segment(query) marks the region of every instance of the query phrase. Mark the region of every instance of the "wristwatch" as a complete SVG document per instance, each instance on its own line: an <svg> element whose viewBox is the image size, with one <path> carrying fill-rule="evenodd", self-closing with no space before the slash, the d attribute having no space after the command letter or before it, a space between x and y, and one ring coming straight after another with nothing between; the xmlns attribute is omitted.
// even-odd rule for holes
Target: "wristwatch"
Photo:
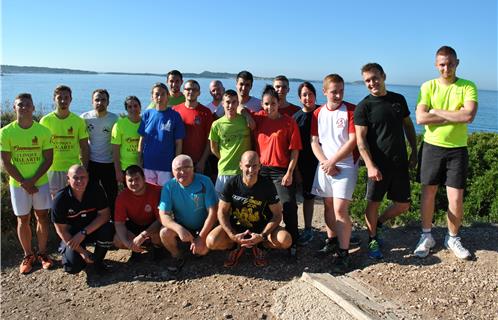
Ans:
<svg viewBox="0 0 498 320"><path fill-rule="evenodd" d="M83 229L79 232L82 234L86 237L87 235L87 230L85 229Z"/></svg>

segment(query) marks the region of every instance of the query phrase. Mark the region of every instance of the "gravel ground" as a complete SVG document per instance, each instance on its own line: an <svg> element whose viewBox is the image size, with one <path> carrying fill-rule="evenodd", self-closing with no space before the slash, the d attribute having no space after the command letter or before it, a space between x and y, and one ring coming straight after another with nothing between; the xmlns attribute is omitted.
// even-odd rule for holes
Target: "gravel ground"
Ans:
<svg viewBox="0 0 498 320"><path fill-rule="evenodd" d="M180 274L174 276L165 271L168 257L157 264L152 262L147 253L139 263L128 263L129 252L122 250L112 251L106 256L114 271L106 276L98 276L90 270L73 276L64 274L60 267L50 271L40 270L38 266L31 274L25 276L18 273L18 265L21 258L20 249L12 235L2 237L1 296L1 316L5 319L37 319L41 317L51 318L96 319L111 318L134 319L271 319L276 318L285 319L326 318L330 313L328 301L322 293L313 292L303 281L297 281L303 272L327 272L332 259L317 259L314 254L325 237L324 228L316 230L314 242L300 250L298 262L290 261L285 252L269 252L270 265L265 268L254 268L250 255L244 256L237 267L227 270L222 265L226 252L214 252L203 258L190 257ZM477 256L474 261L467 262L459 261L441 246L445 230L436 228L434 235L438 242L434 254L423 260L413 257L412 252L420 234L418 228L393 228L388 230L384 261L370 261L365 253L366 231L355 231L363 240L363 247L352 252L356 270L350 274L378 289L387 297L413 311L415 317L442 319L498 319L498 225L483 225L462 229L463 243ZM322 205L316 204L314 226L323 226Z"/></svg>

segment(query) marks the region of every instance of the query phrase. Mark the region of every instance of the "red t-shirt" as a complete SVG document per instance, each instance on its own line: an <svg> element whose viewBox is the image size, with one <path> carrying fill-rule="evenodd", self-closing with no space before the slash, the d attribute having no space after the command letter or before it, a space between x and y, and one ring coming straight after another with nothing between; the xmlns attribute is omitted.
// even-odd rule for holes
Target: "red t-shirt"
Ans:
<svg viewBox="0 0 498 320"><path fill-rule="evenodd" d="M279 113L288 115L288 116L292 117L294 114L295 113L301 109L297 106L289 103L289 104L287 107L279 109Z"/></svg>
<svg viewBox="0 0 498 320"><path fill-rule="evenodd" d="M190 156L195 164L200 160L200 159L208 142L208 137L213 119L213 115L209 108L204 106L199 103L195 109L190 109L186 107L184 103L180 103L172 108L179 113L185 126L186 131L186 135L183 141L182 153Z"/></svg>
<svg viewBox="0 0 498 320"><path fill-rule="evenodd" d="M125 189L117 196L115 204L115 214L114 218L116 222L125 222L128 218L132 222L139 225L148 225L159 219L159 212L158 205L160 200L161 188L162 187L146 183L146 190L144 195L139 196L135 195L129 189Z"/></svg>
<svg viewBox="0 0 498 320"><path fill-rule="evenodd" d="M276 119L269 119L264 109L252 115L256 123L256 128L253 132L256 143L256 151L260 157L261 164L265 166L271 166L283 168L287 168L289 164L291 150L302 150L302 144L299 130L296 121L289 116L282 114L280 118Z"/></svg>

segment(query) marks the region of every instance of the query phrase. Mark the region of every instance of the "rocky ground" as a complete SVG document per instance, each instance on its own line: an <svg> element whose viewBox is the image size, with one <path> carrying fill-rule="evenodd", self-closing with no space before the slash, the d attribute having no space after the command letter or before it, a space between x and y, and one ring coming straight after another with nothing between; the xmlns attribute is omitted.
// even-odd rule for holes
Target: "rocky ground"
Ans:
<svg viewBox="0 0 498 320"><path fill-rule="evenodd" d="M303 272L327 272L332 259L319 259L314 256L325 236L324 229L316 229L315 239L309 246L300 248L298 262L289 261L285 252L273 252L269 253L270 265L265 268L253 268L251 255L243 256L238 266L228 270L222 267L226 252L214 252L203 258L189 257L180 274L172 275L166 271L167 257L157 264L152 262L147 253L139 263L128 263L129 252L122 250L111 251L106 258L114 270L108 276L99 276L90 269L73 276L64 274L60 267L49 271L41 270L38 266L30 275L20 275L17 268L21 258L20 250L13 235L2 235L1 296L1 316L5 319L37 319L41 317L63 319L101 319L106 318L143 319L270 319L278 317L284 319L315 318L332 319L339 315L328 312L326 306L320 307L318 301L329 303L323 296L318 300L310 291L295 284ZM481 225L463 229L461 234L465 245L475 253L476 260L467 262L460 261L442 247L445 229L436 229L434 235L438 242L434 254L423 260L416 258L411 254L419 236L418 228L393 228L387 231L387 240L384 260L378 262L369 260L365 251L366 231L355 231L363 240L362 247L351 252L356 269L350 275L378 289L388 298L412 311L415 318L454 319L498 319L498 225ZM314 226L323 225L322 204L316 206ZM298 298L286 300L284 306L276 304L291 294Z"/></svg>

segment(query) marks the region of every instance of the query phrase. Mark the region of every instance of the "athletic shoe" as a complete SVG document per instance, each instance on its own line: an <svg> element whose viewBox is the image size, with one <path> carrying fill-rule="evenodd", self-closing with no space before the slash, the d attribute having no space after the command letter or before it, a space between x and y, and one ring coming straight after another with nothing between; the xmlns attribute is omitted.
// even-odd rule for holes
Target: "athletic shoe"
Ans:
<svg viewBox="0 0 498 320"><path fill-rule="evenodd" d="M456 257L460 259L467 260L471 258L471 254L466 248L465 249L461 243L461 238L459 237L452 237L446 234L444 242L444 246L449 249L454 253Z"/></svg>
<svg viewBox="0 0 498 320"><path fill-rule="evenodd" d="M181 255L177 257L172 257L172 261L171 261L170 265L167 266L168 271L172 272L173 273L179 272L185 263L185 261L182 255Z"/></svg>
<svg viewBox="0 0 498 320"><path fill-rule="evenodd" d="M137 263L141 261L142 259L142 253L138 252L136 252L132 251L129 260L128 258L128 262L133 263Z"/></svg>
<svg viewBox="0 0 498 320"><path fill-rule="evenodd" d="M151 254L153 262L158 262L164 258L164 251L162 247L160 247L152 246Z"/></svg>
<svg viewBox="0 0 498 320"><path fill-rule="evenodd" d="M288 250L288 256L290 260L291 263L293 263L297 262L297 245L293 244Z"/></svg>
<svg viewBox="0 0 498 320"><path fill-rule="evenodd" d="M40 263L43 269L47 270L51 268L54 264L53 260L47 255L45 254L39 254L41 253L37 254L37 259Z"/></svg>
<svg viewBox="0 0 498 320"><path fill-rule="evenodd" d="M96 273L101 276L105 275L111 272L112 271L112 267L108 264L107 264L102 261L100 262L96 262L93 264L93 268Z"/></svg>
<svg viewBox="0 0 498 320"><path fill-rule="evenodd" d="M238 247L230 251L227 258L224 263L224 267L228 268L236 266L240 258L245 251L245 249L244 247L236 246Z"/></svg>
<svg viewBox="0 0 498 320"><path fill-rule="evenodd" d="M351 265L351 258L349 254L343 256L339 256L335 259L333 264L332 267L331 273L344 274L350 271L352 266Z"/></svg>
<svg viewBox="0 0 498 320"><path fill-rule="evenodd" d="M266 258L266 254L264 250L257 247L257 246L253 246L255 247L252 247L252 252L254 257L253 264L257 267L263 267L268 265L268 261Z"/></svg>
<svg viewBox="0 0 498 320"><path fill-rule="evenodd" d="M329 254L333 254L337 252L338 248L338 242L337 238L331 238L333 239L327 238L325 241L325 245L321 249L317 251L317 255L320 256L324 256Z"/></svg>
<svg viewBox="0 0 498 320"><path fill-rule="evenodd" d="M378 243L380 247L382 247L384 246L385 232L385 228L382 224L382 226L377 225L376 230L376 238Z"/></svg>
<svg viewBox="0 0 498 320"><path fill-rule="evenodd" d="M380 250L378 241L375 238L371 240L368 245L368 257L374 259L382 259L383 257L382 253Z"/></svg>
<svg viewBox="0 0 498 320"><path fill-rule="evenodd" d="M359 237L352 235L350 239L350 248L353 247L357 247L361 245L361 239Z"/></svg>
<svg viewBox="0 0 498 320"><path fill-rule="evenodd" d="M313 230L310 228L305 228L301 234L300 235L297 241L297 244L301 246L304 246L313 240Z"/></svg>
<svg viewBox="0 0 498 320"><path fill-rule="evenodd" d="M32 254L31 254L24 257L20 266L20 273L23 274L27 274L31 271L36 260L34 255Z"/></svg>
<svg viewBox="0 0 498 320"><path fill-rule="evenodd" d="M422 233L420 239L414 252L415 255L420 258L424 258L427 257L430 251L435 245L435 241L431 234L432 233Z"/></svg>

